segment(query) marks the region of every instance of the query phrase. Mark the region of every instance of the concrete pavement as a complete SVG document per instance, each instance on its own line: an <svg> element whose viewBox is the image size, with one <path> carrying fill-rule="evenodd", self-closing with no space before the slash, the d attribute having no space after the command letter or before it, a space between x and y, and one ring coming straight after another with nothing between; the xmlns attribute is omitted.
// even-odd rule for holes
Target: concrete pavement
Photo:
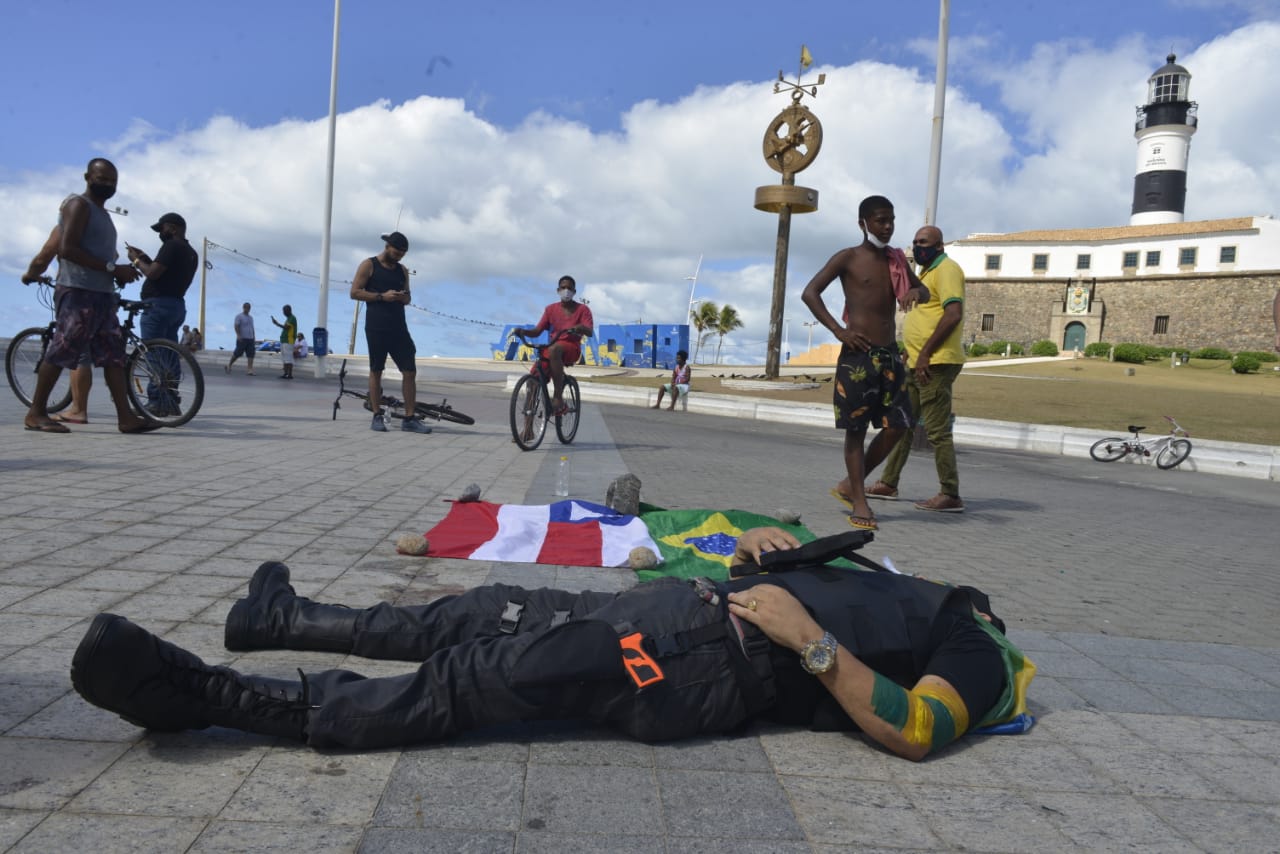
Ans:
<svg viewBox="0 0 1280 854"><path fill-rule="evenodd" d="M0 404L0 786L0 850L27 851L406 851L1015 851L1048 850L1270 851L1280 848L1280 641L1274 618L1280 605L1267 524L1280 510L1273 484L1190 472L1166 473L974 448L961 461L970 514L946 519L886 504L873 558L890 551L900 565L981 584L1007 609L1012 636L1042 668L1030 694L1041 723L1026 736L970 739L920 765L892 758L847 735L764 727L733 737L651 746L561 725L518 726L437 745L368 753L317 752L292 744L227 731L150 735L79 700L66 679L71 654L94 612L118 612L213 662L283 677L303 669L344 666L370 674L402 672L410 666L315 653L230 653L222 648L222 621L261 560L285 560L301 593L352 605L419 602L489 581L618 590L632 582L625 571L410 558L393 553L397 533L426 531L469 482L480 483L489 501L549 502L559 444L522 454L510 441L501 377L451 377L427 367L420 382L424 399L444 395L478 421L474 428L440 424L432 436L373 433L354 399L331 420L333 381L277 381L260 367L256 379L210 372L205 408L187 428L125 437L111 428L99 383L90 424L65 437L23 432L15 399ZM572 449L573 494L599 501L609 480L629 469L642 477L646 498L673 506L795 507L816 532L839 530L839 506L810 496L838 464L835 432L796 424L656 413L592 402ZM904 486L928 489L928 463L916 461Z"/></svg>

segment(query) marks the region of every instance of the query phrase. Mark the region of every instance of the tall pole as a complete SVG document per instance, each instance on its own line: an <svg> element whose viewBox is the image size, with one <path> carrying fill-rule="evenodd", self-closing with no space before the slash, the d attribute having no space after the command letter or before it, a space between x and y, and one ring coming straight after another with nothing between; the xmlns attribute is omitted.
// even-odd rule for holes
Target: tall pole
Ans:
<svg viewBox="0 0 1280 854"><path fill-rule="evenodd" d="M930 163L924 225L936 225L942 141L944 118L948 44L949 34L949 0L940 0L939 25L934 110L932 124Z"/></svg>
<svg viewBox="0 0 1280 854"><path fill-rule="evenodd" d="M336 139L337 93L341 0L334 0L334 16L328 132L326 187L323 234L322 238L319 301L317 312L317 328L327 328L327 317L332 219L335 151ZM315 377L326 376L325 356L317 354L315 361Z"/></svg>
<svg viewBox="0 0 1280 854"><path fill-rule="evenodd" d="M208 241L206 235L202 241L200 297L198 320L198 327L202 341L206 340L205 320L207 287L207 257Z"/></svg>
<svg viewBox="0 0 1280 854"><path fill-rule="evenodd" d="M765 376L770 379L778 378L780 371L780 339L784 308L790 228L792 213L792 205L784 202L778 208L778 224L775 254L775 268L771 304L765 368ZM785 173L782 182L783 186L794 186L794 174Z"/></svg>
<svg viewBox="0 0 1280 854"><path fill-rule="evenodd" d="M700 271L700 266L704 256L700 254L693 277L684 277L692 282L690 294L688 311L686 317L686 323L691 323L694 301L694 292L696 288L697 279Z"/></svg>

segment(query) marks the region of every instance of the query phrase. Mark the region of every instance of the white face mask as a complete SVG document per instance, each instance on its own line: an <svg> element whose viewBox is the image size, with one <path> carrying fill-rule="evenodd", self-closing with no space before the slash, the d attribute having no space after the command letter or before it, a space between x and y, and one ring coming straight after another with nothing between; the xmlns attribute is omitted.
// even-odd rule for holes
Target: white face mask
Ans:
<svg viewBox="0 0 1280 854"><path fill-rule="evenodd" d="M560 288L557 292L562 303L567 303L573 300L575 292L566 288Z"/></svg>
<svg viewBox="0 0 1280 854"><path fill-rule="evenodd" d="M880 240L872 233L868 230L864 228L863 230L866 238L873 246L879 249L883 249L887 247L887 243Z"/></svg>

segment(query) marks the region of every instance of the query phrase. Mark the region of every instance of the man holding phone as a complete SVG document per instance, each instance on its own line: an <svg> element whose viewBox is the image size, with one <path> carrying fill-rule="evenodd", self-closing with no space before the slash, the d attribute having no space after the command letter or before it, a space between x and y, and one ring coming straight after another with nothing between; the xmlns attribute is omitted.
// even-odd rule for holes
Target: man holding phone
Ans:
<svg viewBox="0 0 1280 854"><path fill-rule="evenodd" d="M150 227L159 235L161 246L154 260L143 251L126 243L128 257L135 268L145 276L140 296L146 307L140 320L140 332L143 339L158 338L179 342L178 332L186 316L185 297L199 264L199 256L186 239L186 221L181 215L169 211ZM153 382L148 384L148 409L159 416L178 414L176 403L167 399ZM175 376L180 374L181 367L175 358L166 368ZM168 354L158 354L153 358L166 358Z"/></svg>
<svg viewBox="0 0 1280 854"><path fill-rule="evenodd" d="M388 432L385 416L381 409L382 390L381 379L387 357L391 356L402 377L402 393L404 400L404 416L400 429L407 432L430 433L433 429L415 416L416 398L416 346L408 330L404 308L411 300L408 270L400 263L408 250L408 239L398 231L382 235L384 250L378 255L364 260L357 269L350 291L351 299L367 303L365 330L369 361L369 402L374 411L370 429L379 432Z"/></svg>

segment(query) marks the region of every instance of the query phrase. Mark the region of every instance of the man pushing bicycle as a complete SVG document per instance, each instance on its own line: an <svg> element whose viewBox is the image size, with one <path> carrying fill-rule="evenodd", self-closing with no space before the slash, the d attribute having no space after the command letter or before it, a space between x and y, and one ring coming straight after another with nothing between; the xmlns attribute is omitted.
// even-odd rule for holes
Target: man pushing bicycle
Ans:
<svg viewBox="0 0 1280 854"><path fill-rule="evenodd" d="M552 343L542 351L549 363L553 386L552 409L554 415L562 415L566 409L563 399L564 375L565 366L578 363L581 353L581 338L594 335L594 321L588 306L575 300L576 283L572 276L565 275L559 279L557 289L559 302L548 304L536 326L513 329L513 334L522 337L535 337L549 329Z"/></svg>

